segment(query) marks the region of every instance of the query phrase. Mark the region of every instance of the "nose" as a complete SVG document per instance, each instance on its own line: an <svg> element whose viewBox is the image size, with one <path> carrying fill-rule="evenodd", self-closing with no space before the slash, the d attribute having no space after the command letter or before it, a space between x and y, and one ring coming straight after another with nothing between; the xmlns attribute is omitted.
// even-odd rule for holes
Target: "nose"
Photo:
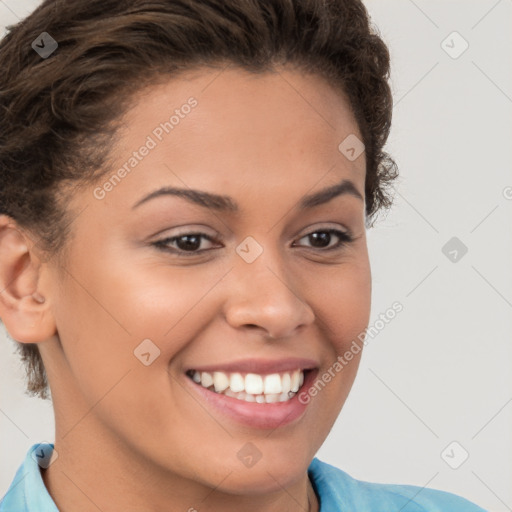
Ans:
<svg viewBox="0 0 512 512"><path fill-rule="evenodd" d="M227 322L235 329L259 329L264 334L273 338L283 338L295 335L299 329L311 324L316 316L303 295L304 290L296 289L296 281L284 266L280 258L272 258L268 249L250 264L244 261L238 261L230 275L231 285L229 289L229 297L225 304L225 314Z"/></svg>

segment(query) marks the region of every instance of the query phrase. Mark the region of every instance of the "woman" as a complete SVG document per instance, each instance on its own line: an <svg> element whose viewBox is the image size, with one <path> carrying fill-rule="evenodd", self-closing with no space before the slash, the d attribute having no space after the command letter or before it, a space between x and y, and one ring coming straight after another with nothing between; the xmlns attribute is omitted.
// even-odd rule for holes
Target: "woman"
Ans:
<svg viewBox="0 0 512 512"><path fill-rule="evenodd" d="M365 7L358 1L108 1L48 0L4 38L0 46L2 126L0 144L0 315L10 336L17 341L28 372L28 390L45 398L50 390L56 421L55 443L33 445L1 504L0 511L143 510L204 511L483 510L461 497L435 490L361 482L314 457L343 407L355 377L370 313L371 277L365 233L378 211L392 204L385 187L397 176L395 163L383 150L390 128L392 101L388 84L389 54L383 41L372 31Z"/></svg>

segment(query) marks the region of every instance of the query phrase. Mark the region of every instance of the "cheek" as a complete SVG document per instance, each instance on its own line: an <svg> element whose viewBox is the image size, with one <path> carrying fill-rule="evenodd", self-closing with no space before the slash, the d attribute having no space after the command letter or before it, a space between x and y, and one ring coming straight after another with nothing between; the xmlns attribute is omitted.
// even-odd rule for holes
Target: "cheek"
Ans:
<svg viewBox="0 0 512 512"><path fill-rule="evenodd" d="M137 370L136 374L146 383L135 390L136 394L148 389L149 379L168 377L166 369L169 361L207 327L219 305L211 299L226 270L211 267L208 272L200 272L193 266L176 269L168 268L166 272L158 272L150 265L129 267L116 264L117 259L104 257L87 262L87 272L84 267L85 263L77 259L68 281L63 286L64 292L59 298L56 310L56 320L68 365L82 392L92 404L98 399L129 370ZM149 351L152 364L146 367L141 360L147 362L148 357L141 357ZM160 372L149 371L161 366ZM138 375L141 369L146 371L144 375ZM160 389L162 381L154 384Z"/></svg>
<svg viewBox="0 0 512 512"><path fill-rule="evenodd" d="M108 266L106 258L103 265L93 267L99 270L94 274L84 274L80 276L82 286L72 285L64 301L66 305L62 314L63 326L62 334L68 345L67 350L73 373L89 391L92 400L97 399L130 369L146 370L145 385L133 391L137 394L148 388L150 380L168 378L167 368L170 361L208 330L208 325L217 317L222 305L222 298L229 294L229 289L222 285L215 290L229 270L229 265L209 266L208 272L200 272L197 266L170 268L165 272L158 272L150 266L129 269L119 265ZM371 280L368 259L361 257L336 266L326 266L309 271L303 267L294 279L297 289L314 312L316 329L324 344L326 359L334 361L339 354L343 354L364 330L369 320L371 297ZM149 352L145 359L155 360L147 367L136 357ZM154 382L155 387L161 389L162 382ZM148 347L142 353L138 346Z"/></svg>
<svg viewBox="0 0 512 512"><path fill-rule="evenodd" d="M365 331L369 321L371 306L371 273L368 258L362 257L359 260L345 263L338 267L334 267L328 272L308 277L311 282L307 296L311 306L315 310L316 321L324 339L328 341L333 359L346 351L353 341Z"/></svg>
<svg viewBox="0 0 512 512"><path fill-rule="evenodd" d="M309 389L304 392L302 399L306 401L311 400L310 428L317 433L315 449L319 449L335 422L346 400L356 376L362 351L362 344L357 337L365 331L369 320L371 304L371 275L368 259L362 256L360 259L348 261L323 273L319 272L315 278L311 277L310 292L307 296L315 312L315 321L322 344L323 366Z"/></svg>
<svg viewBox="0 0 512 512"><path fill-rule="evenodd" d="M149 270L145 275L125 269L120 271L106 266L92 266L98 270L95 274L79 273L75 271L76 280L70 279L59 298L56 319L65 357L66 373L66 403L74 403L69 412L69 428L76 424L73 435L95 427L98 421L124 439L137 439L141 432L152 430L178 436L170 422L170 415L175 409L176 396L180 391L180 386L174 382L168 370L169 361L199 332L205 328L206 314L204 306L208 301L199 301L211 286L207 277L203 276L202 281L195 284L186 279L177 279L170 283L150 277ZM157 449L160 436L148 436L146 444ZM153 340L144 344L144 351L137 350L143 340ZM147 358L142 355L149 352L150 364L146 366Z"/></svg>
<svg viewBox="0 0 512 512"><path fill-rule="evenodd" d="M151 419L154 428L168 424L168 416L175 407L179 388L168 371L170 362L205 332L216 318L230 290L223 278L231 268L229 264L208 266L208 271L199 271L197 266L168 267L160 272L154 265L119 265L119 259L104 256L93 261L82 262L72 270L76 280L70 278L60 299L57 323L67 359L78 393L84 396L89 406L99 401L96 411L115 431L118 418L125 417L122 428L137 434L143 424ZM362 254L336 266L300 266L293 277L293 284L314 312L316 325L311 329L323 343L323 359L329 364L346 351L368 324L371 296L371 279L367 254ZM334 386L322 396L337 403L347 393L357 369L357 363L344 369L341 389ZM148 344L151 359L158 355L148 367L133 353L147 338L158 348Z"/></svg>

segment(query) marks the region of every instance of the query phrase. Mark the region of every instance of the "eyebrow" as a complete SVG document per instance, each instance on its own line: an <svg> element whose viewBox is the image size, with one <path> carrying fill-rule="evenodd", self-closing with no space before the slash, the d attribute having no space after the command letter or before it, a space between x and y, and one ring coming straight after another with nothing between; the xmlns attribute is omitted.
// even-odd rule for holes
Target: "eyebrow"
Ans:
<svg viewBox="0 0 512 512"><path fill-rule="evenodd" d="M215 210L235 213L239 212L239 205L229 196L216 194L208 192L196 190L171 187L164 187L154 191L137 202L132 208L133 209L148 201L157 197L169 195L183 198L188 201L206 208L210 208ZM352 181L345 179L339 183L321 190L315 193L305 196L300 200L299 205L300 210L311 208L326 203L337 196L348 195L358 198L364 202L364 199Z"/></svg>

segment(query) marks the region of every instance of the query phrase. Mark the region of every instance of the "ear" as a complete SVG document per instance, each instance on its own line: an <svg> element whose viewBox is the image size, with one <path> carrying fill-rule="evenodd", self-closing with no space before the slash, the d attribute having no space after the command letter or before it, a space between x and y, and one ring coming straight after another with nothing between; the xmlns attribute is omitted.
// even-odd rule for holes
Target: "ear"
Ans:
<svg viewBox="0 0 512 512"><path fill-rule="evenodd" d="M12 218L6 215L0 215L0 316L9 334L14 340L24 343L37 343L45 340L56 334L56 327L50 305L50 299L47 295L48 290L42 290L41 271L44 267L37 256L32 239Z"/></svg>

